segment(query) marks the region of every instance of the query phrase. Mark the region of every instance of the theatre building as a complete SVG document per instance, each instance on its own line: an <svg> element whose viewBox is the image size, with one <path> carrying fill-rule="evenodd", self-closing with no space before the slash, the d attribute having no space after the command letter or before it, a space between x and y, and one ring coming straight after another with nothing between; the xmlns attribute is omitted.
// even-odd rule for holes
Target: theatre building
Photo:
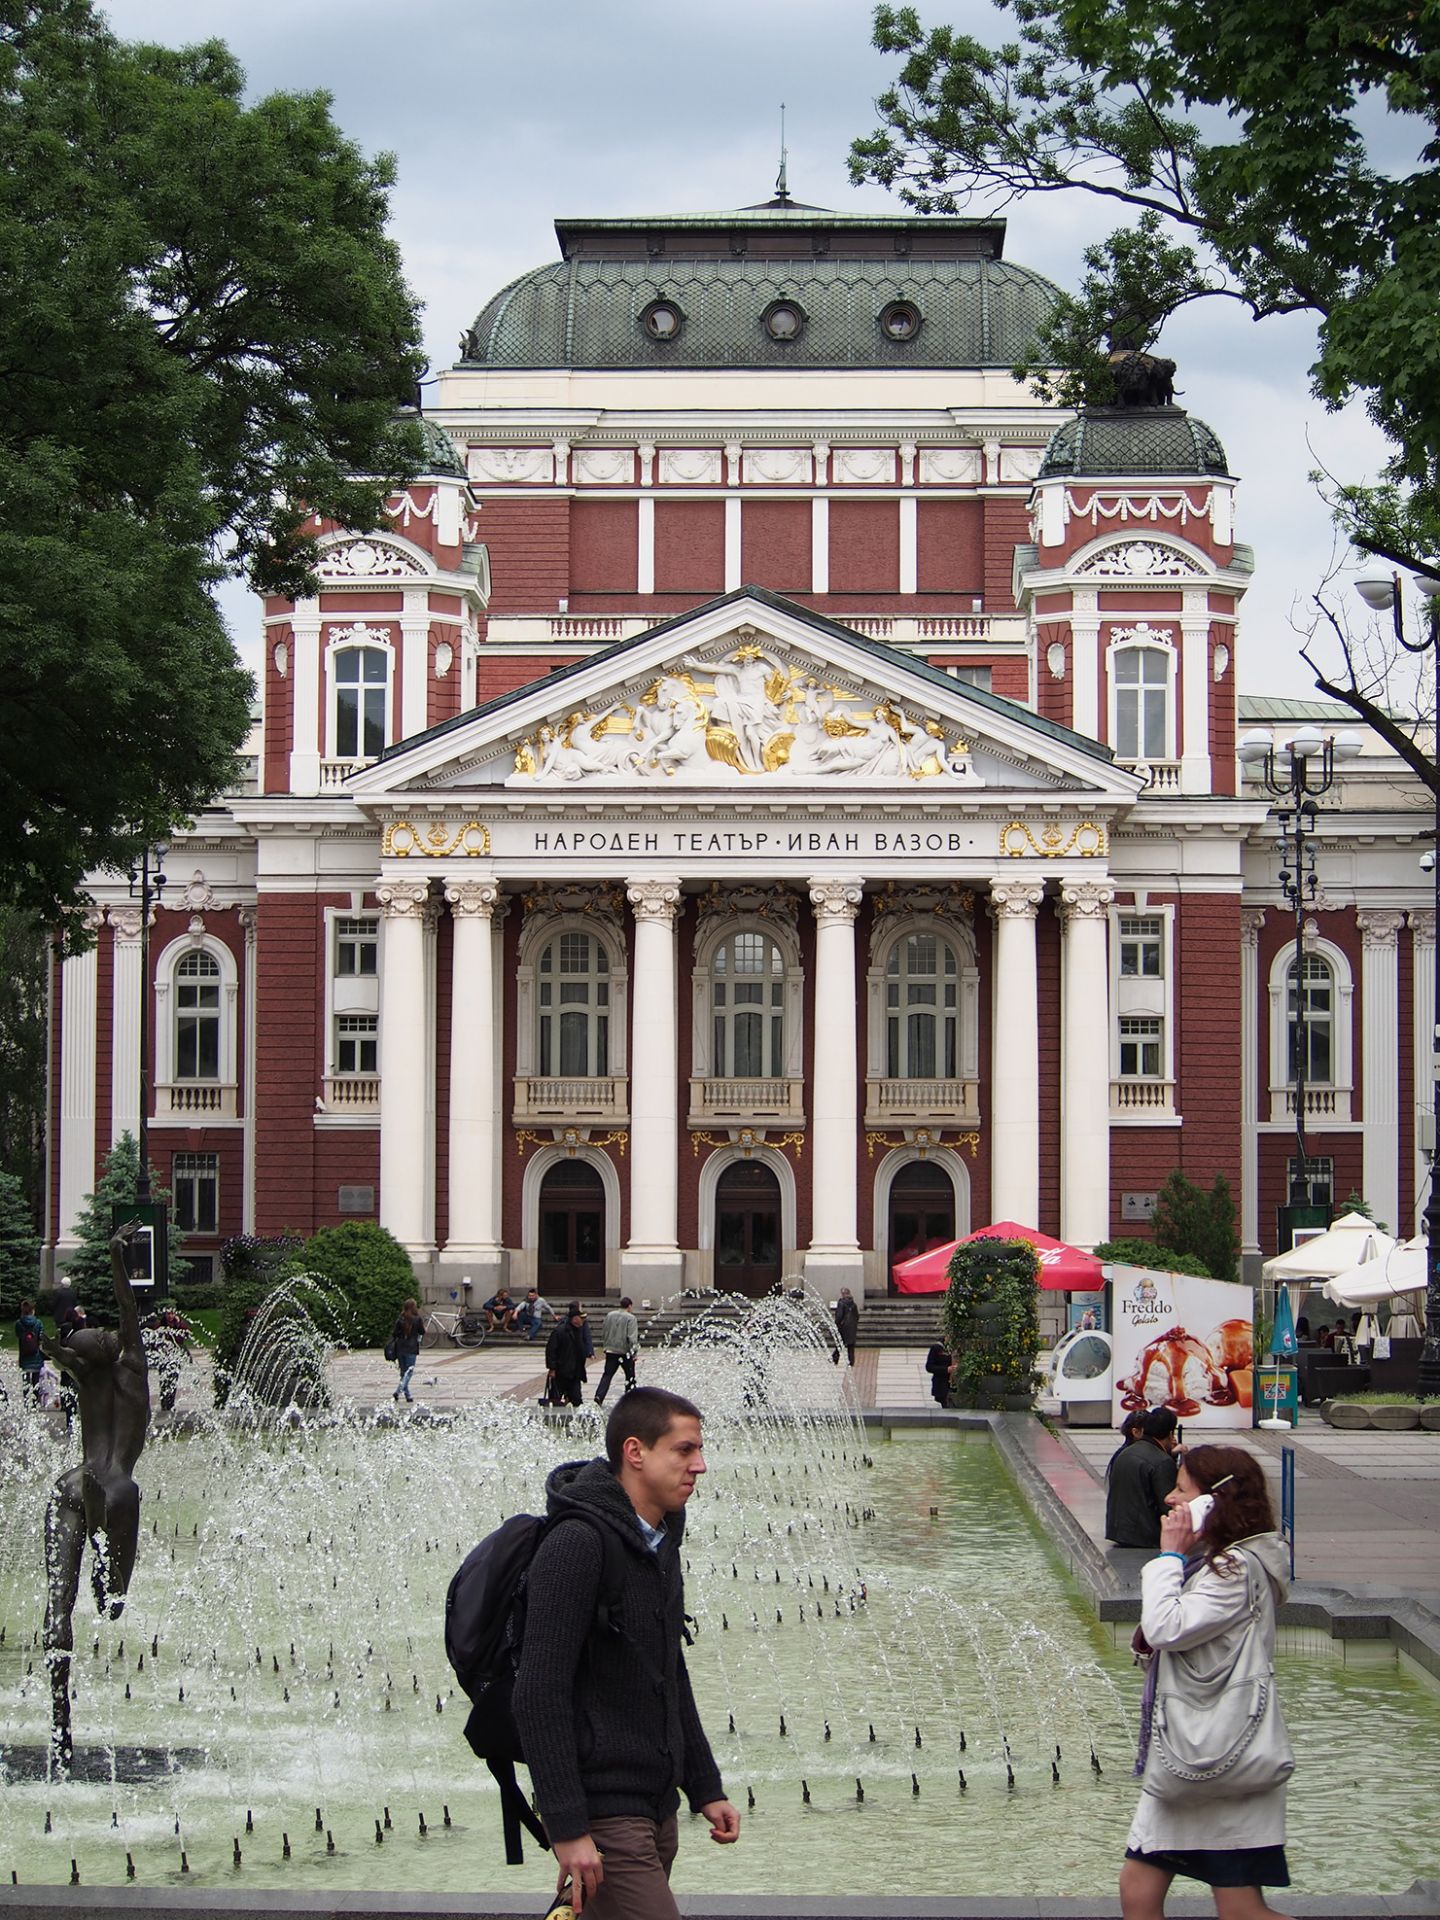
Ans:
<svg viewBox="0 0 1440 1920"><path fill-rule="evenodd" d="M150 1151L199 1262L228 1237L376 1218L405 1243L431 1296L503 1278L557 1295L714 1285L761 1291L786 1275L883 1292L894 1260L996 1218L1027 1222L1083 1246L1139 1231L1169 1170L1232 1183L1249 1252L1271 1249L1295 1143L1296 1000L1305 997L1307 1145L1338 1199L1356 1186L1391 1225L1409 1226L1422 1164L1414 1115L1434 972L1434 916L1417 859L1423 800L1369 747L1321 809L1321 880L1297 978L1294 917L1281 905L1266 794L1238 777L1236 679L1251 553L1237 541L1236 484L1214 433L1173 404L1065 415L1039 404L1009 373L1056 295L1043 276L1005 260L1003 222L839 215L781 200L723 215L558 222L559 255L494 296L466 334L426 416L427 464L372 533L321 524L318 595L267 604L259 775L175 836L143 963L139 909L120 879L93 882L95 944L55 972L50 1243L62 1262L108 1146L139 1119L141 994L150 996ZM1259 711L1281 741L1308 714L1280 703Z"/></svg>

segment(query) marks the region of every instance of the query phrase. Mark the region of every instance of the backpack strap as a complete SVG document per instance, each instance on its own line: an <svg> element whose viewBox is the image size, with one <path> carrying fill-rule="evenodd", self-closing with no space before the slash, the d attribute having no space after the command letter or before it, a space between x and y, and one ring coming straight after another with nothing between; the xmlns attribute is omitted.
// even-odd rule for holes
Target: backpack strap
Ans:
<svg viewBox="0 0 1440 1920"><path fill-rule="evenodd" d="M523 1865L522 1827L540 1847L549 1850L550 1843L535 1810L519 1786L513 1760L490 1758L485 1762L496 1782L500 1795L503 1833L507 1866Z"/></svg>

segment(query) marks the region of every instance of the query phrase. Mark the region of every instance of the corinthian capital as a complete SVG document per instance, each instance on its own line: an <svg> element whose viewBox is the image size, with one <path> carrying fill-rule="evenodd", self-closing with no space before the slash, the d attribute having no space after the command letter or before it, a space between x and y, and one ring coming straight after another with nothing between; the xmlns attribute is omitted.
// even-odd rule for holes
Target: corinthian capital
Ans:
<svg viewBox="0 0 1440 1920"><path fill-rule="evenodd" d="M116 941L135 942L139 940L142 930L142 916L140 907L133 906L112 906L107 913ZM154 914L152 909L150 924L154 924Z"/></svg>
<svg viewBox="0 0 1440 1920"><path fill-rule="evenodd" d="M1104 920L1114 897L1113 887L1100 883L1091 881L1068 882L1062 887L1061 899L1066 921Z"/></svg>
<svg viewBox="0 0 1440 1920"><path fill-rule="evenodd" d="M1405 914L1395 911L1361 911L1356 914L1356 921L1362 935L1363 945L1367 948L1396 948L1399 930L1404 923Z"/></svg>
<svg viewBox="0 0 1440 1920"><path fill-rule="evenodd" d="M637 922L657 922L672 925L681 899L678 883L672 880L646 880L627 883L626 896Z"/></svg>
<svg viewBox="0 0 1440 1920"><path fill-rule="evenodd" d="M499 885L492 881L464 881L447 884L444 897L456 919L473 918L489 921L500 897Z"/></svg>
<svg viewBox="0 0 1440 1920"><path fill-rule="evenodd" d="M1043 885L1031 880L1007 880L992 881L989 894L991 910L997 919L1032 920L1036 918L1043 895Z"/></svg>
<svg viewBox="0 0 1440 1920"><path fill-rule="evenodd" d="M857 916L864 890L858 881L842 879L823 879L810 882L809 893L816 921L819 925L853 922Z"/></svg>
<svg viewBox="0 0 1440 1920"><path fill-rule="evenodd" d="M382 916L388 919L409 919L419 921L424 920L429 896L428 883L422 880L384 881L376 889Z"/></svg>
<svg viewBox="0 0 1440 1920"><path fill-rule="evenodd" d="M1436 925L1437 917L1434 909L1411 910L1408 914L1408 922L1416 942L1422 945L1434 945L1436 936Z"/></svg>

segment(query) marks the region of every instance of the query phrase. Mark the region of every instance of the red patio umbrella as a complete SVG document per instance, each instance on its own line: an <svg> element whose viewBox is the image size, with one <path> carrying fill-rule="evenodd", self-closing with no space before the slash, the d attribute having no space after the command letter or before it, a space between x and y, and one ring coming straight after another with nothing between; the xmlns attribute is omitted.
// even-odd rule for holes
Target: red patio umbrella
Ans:
<svg viewBox="0 0 1440 1920"><path fill-rule="evenodd" d="M1046 1290L1099 1291L1103 1285L1103 1263L1092 1255L1033 1229L1010 1221L1001 1221L980 1229L962 1238L933 1248L892 1268L892 1275L897 1291L903 1294L921 1294L943 1291L947 1287L949 1262L957 1246L985 1238L1029 1241L1036 1247L1040 1263L1039 1287Z"/></svg>

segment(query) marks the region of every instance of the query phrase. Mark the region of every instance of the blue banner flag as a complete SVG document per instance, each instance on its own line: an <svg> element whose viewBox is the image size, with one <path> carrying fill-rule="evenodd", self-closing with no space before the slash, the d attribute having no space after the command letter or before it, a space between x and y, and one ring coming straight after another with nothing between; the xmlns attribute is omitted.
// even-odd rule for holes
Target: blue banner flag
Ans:
<svg viewBox="0 0 1440 1920"><path fill-rule="evenodd" d="M1276 1357L1289 1357L1295 1355L1298 1346L1293 1313L1288 1291L1283 1285L1277 1288L1274 1324L1269 1349L1270 1355Z"/></svg>

